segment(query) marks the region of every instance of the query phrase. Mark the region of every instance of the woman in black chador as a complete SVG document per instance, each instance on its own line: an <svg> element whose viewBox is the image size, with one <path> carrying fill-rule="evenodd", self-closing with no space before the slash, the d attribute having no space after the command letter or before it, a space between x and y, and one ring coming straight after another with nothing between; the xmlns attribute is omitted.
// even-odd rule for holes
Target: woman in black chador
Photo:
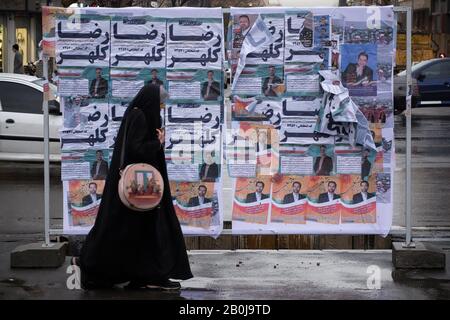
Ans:
<svg viewBox="0 0 450 320"><path fill-rule="evenodd" d="M180 289L180 284L169 279L185 280L193 277L190 268L183 236L172 202L163 149L164 133L161 129L160 110L160 87L149 84L143 87L130 104L123 117L116 141L110 168L106 181L101 203L95 223L87 237L79 258L71 261L80 266L82 287L87 288L111 287L115 284L129 282L130 288L156 288L168 290ZM129 164L142 162L150 164L159 170L164 180L164 191L160 206L149 212L136 212L129 209L122 204L118 194L119 168L125 128L127 124L127 133L125 149L124 167Z"/></svg>

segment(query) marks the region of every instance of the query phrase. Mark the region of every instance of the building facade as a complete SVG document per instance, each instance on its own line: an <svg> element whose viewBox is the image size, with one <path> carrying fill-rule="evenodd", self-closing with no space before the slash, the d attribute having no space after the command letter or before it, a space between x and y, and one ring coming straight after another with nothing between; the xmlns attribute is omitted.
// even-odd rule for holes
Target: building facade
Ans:
<svg viewBox="0 0 450 320"><path fill-rule="evenodd" d="M38 56L38 46L39 42L42 38L41 5L45 5L53 1L39 0L2 0L0 3L0 72L12 72L13 68L14 54L11 47L16 43L18 44L23 57L23 61L24 67L30 61L35 61Z"/></svg>

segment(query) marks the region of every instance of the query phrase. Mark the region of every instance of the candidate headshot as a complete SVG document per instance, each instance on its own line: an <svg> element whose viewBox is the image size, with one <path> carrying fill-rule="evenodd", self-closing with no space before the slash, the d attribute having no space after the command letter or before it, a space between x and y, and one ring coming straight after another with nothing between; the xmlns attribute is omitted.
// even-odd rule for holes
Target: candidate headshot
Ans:
<svg viewBox="0 0 450 320"><path fill-rule="evenodd" d="M243 15L239 16L238 20L240 32L244 38L246 36L250 29L250 19L248 15Z"/></svg>
<svg viewBox="0 0 450 320"><path fill-rule="evenodd" d="M368 192L369 186L369 182L365 181L361 181L360 184L360 192L353 195L353 204L357 204L365 201L375 196L375 194L374 193L370 193Z"/></svg>
<svg viewBox="0 0 450 320"><path fill-rule="evenodd" d="M288 194L285 195L283 200L283 204L287 204L294 203L298 201L306 198L306 195L300 193L302 186L300 182L296 181L292 183L292 192Z"/></svg>
<svg viewBox="0 0 450 320"><path fill-rule="evenodd" d="M97 67L95 71L96 75L95 79L91 81L89 91L90 97L95 98L105 98L107 94L108 90L108 81L102 77L102 69Z"/></svg>
<svg viewBox="0 0 450 320"><path fill-rule="evenodd" d="M212 101L217 100L220 96L220 86L219 82L214 80L214 71L210 69L207 73L207 81L202 84L201 93L203 99L207 101L212 100Z"/></svg>
<svg viewBox="0 0 450 320"><path fill-rule="evenodd" d="M277 96L276 89L278 85L282 83L282 79L277 76L276 77L275 70L276 72L275 66L271 65L268 68L269 76L264 79L263 86L263 92L265 96Z"/></svg>
<svg viewBox="0 0 450 320"><path fill-rule="evenodd" d="M101 199L101 194L98 194L97 191L97 184L94 182L90 182L88 186L89 190L89 194L83 197L82 202L82 206L86 206L96 202Z"/></svg>
<svg viewBox="0 0 450 320"><path fill-rule="evenodd" d="M204 162L201 166L199 175L201 181L213 182L218 178L219 174L219 167L214 158L215 154L214 150L211 152L206 152L205 151Z"/></svg>
<svg viewBox="0 0 450 320"><path fill-rule="evenodd" d="M268 137L267 130L261 129L257 132L256 151L257 152L259 152L267 150L271 148L271 146L268 140Z"/></svg>
<svg viewBox="0 0 450 320"><path fill-rule="evenodd" d="M370 84L373 80L373 70L368 66L369 56L366 52L360 52L357 59L357 63L349 63L347 67L343 73L343 78L346 83L351 86L366 86Z"/></svg>
<svg viewBox="0 0 450 320"><path fill-rule="evenodd" d="M333 162L332 158L326 155L326 146L321 144L320 149L320 154L315 160L314 166L313 168L316 176L329 176L331 172L333 169Z"/></svg>
<svg viewBox="0 0 450 320"><path fill-rule="evenodd" d="M207 198L206 199L207 187L204 185L199 185L198 188L198 195L190 198L188 203L188 207L193 207L205 204L211 202L211 199Z"/></svg>
<svg viewBox="0 0 450 320"><path fill-rule="evenodd" d="M240 15L237 20L237 25L234 30L233 33L233 49L237 49L241 48L243 43L246 36L249 32L251 28L250 24L250 19L248 15Z"/></svg>
<svg viewBox="0 0 450 320"><path fill-rule="evenodd" d="M156 69L152 69L151 72L151 79L146 83L148 84L152 84L156 85L161 86L163 85L163 81L160 80L158 76L158 70Z"/></svg>
<svg viewBox="0 0 450 320"><path fill-rule="evenodd" d="M371 165L372 165L369 159L370 150L366 149L363 152L363 153L361 161L361 179L363 180L367 180L370 174L371 169Z"/></svg>
<svg viewBox="0 0 450 320"><path fill-rule="evenodd" d="M108 162L103 159L103 151L101 150L97 150L96 153L96 161L93 162L91 169L91 176L93 180L105 180L108 173Z"/></svg>
<svg viewBox="0 0 450 320"><path fill-rule="evenodd" d="M258 202L265 199L269 198L269 195L263 193L264 187L265 186L264 182L260 181L257 181L255 185L255 192L247 194L246 199L246 203L249 203Z"/></svg>
<svg viewBox="0 0 450 320"><path fill-rule="evenodd" d="M330 202L332 201L340 198L340 196L335 193L336 191L337 185L335 181L329 181L327 185L327 192L319 194L318 203L323 203Z"/></svg>

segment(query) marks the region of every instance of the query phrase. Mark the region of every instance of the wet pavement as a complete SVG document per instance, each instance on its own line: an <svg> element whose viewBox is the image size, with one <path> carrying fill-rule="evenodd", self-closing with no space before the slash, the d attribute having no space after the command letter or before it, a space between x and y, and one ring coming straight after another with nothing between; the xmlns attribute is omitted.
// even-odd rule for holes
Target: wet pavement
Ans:
<svg viewBox="0 0 450 320"><path fill-rule="evenodd" d="M413 108L412 120L412 225L419 227L446 227L450 226L450 176L450 108ZM404 226L405 190L404 186L405 174L406 125L404 115L395 116L395 145L396 149L395 194L393 226Z"/></svg>
<svg viewBox="0 0 450 320"><path fill-rule="evenodd" d="M246 300L311 299L367 299L371 300L386 299L450 299L450 271L424 271L392 272L391 250L361 251L357 250L347 251L342 250L336 251L297 250L265 251L240 250L236 251L189 251L189 257L194 278L182 282L182 291L175 293L125 290L121 284L116 289L89 291L68 288L67 283L73 284L67 271L69 258L62 267L55 269L9 269L9 251L18 244L14 242L2 242L0 249L0 299L163 299L215 300L232 299ZM379 273L379 290L372 278ZM440 244L450 250L450 242Z"/></svg>

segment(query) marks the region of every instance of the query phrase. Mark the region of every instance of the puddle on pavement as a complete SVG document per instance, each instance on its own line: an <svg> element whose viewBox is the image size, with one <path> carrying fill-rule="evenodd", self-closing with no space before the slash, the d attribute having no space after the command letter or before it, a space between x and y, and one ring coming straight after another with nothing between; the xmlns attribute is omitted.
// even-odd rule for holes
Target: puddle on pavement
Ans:
<svg viewBox="0 0 450 320"><path fill-rule="evenodd" d="M6 279L0 280L0 284L5 284L9 286L10 287L15 287L20 288L27 292L32 293L41 293L41 291L39 287L37 286L28 286L24 284L27 282L21 279L13 278L8 278Z"/></svg>
<svg viewBox="0 0 450 320"><path fill-rule="evenodd" d="M0 280L0 283L13 285L17 286L21 286L25 284L25 281L20 279L13 278L10 278L6 279Z"/></svg>

